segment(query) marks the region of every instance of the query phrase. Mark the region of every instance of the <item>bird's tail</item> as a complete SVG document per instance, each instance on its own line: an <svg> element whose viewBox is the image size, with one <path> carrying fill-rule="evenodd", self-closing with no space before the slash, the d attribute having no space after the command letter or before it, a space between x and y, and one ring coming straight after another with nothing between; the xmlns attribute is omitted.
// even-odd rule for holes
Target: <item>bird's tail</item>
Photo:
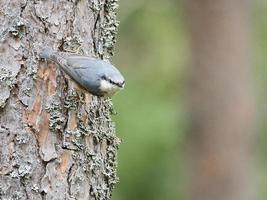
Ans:
<svg viewBox="0 0 267 200"><path fill-rule="evenodd" d="M48 47L44 47L41 51L39 55L41 57L39 58L46 59L51 59L52 54L53 56L54 50L52 48Z"/></svg>

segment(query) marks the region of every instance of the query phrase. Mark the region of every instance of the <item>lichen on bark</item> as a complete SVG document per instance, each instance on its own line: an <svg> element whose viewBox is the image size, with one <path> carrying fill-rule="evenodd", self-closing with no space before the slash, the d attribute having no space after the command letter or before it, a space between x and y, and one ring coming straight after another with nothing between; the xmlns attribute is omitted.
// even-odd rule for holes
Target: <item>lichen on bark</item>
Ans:
<svg viewBox="0 0 267 200"><path fill-rule="evenodd" d="M115 133L115 128L111 118L112 110L112 104L111 99L92 96L78 89L75 84L50 61L40 61L38 55L42 46L50 46L56 50L76 52L108 59L112 55L118 24L116 18L117 0L69 1L65 0L47 1L39 1L35 0L25 1L0 1L0 53L1 58L0 67L0 137L2 142L0 146L0 199L110 199L113 188L118 181L116 173L117 161L117 151L120 140Z"/></svg>

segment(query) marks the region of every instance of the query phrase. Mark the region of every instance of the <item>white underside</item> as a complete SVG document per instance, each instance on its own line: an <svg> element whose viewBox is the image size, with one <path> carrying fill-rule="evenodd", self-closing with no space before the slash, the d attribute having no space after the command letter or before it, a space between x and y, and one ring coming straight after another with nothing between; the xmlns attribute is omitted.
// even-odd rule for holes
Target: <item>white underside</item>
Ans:
<svg viewBox="0 0 267 200"><path fill-rule="evenodd" d="M111 96L113 95L121 89L121 88L116 85L112 84L109 82L105 80L101 80L100 85L100 90L107 94L107 96Z"/></svg>

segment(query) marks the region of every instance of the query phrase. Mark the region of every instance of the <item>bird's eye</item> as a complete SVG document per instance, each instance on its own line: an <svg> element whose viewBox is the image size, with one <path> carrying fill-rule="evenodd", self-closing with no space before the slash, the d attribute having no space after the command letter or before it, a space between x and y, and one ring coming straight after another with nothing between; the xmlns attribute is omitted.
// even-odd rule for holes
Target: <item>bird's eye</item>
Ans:
<svg viewBox="0 0 267 200"><path fill-rule="evenodd" d="M106 80L107 80L106 76L104 74L103 76L102 74L101 79Z"/></svg>
<svg viewBox="0 0 267 200"><path fill-rule="evenodd" d="M108 81L110 83L114 84L114 82L109 78L104 75L101 77L102 79Z"/></svg>

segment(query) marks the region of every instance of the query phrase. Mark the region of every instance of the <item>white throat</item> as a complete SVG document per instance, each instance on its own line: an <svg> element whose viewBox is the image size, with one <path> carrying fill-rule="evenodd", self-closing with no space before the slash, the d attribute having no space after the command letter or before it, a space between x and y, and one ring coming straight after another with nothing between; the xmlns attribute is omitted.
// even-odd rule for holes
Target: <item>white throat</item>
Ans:
<svg viewBox="0 0 267 200"><path fill-rule="evenodd" d="M113 84L106 80L101 80L100 83L100 90L105 93L109 96L112 96L113 95L121 89L121 88L114 84Z"/></svg>

